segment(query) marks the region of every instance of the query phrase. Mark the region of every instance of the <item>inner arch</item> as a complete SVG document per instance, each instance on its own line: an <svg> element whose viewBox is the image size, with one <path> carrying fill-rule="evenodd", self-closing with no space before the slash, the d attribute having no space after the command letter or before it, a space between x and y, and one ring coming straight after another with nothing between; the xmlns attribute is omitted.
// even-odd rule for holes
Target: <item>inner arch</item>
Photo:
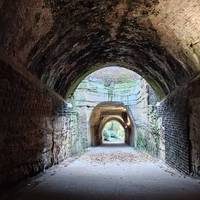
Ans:
<svg viewBox="0 0 200 200"><path fill-rule="evenodd" d="M120 143L125 143L125 127L118 121L114 119L112 120L111 120L105 123L105 124L101 132L102 136L102 142L103 144L112 143L110 144L115 143L113 144Z"/></svg>
<svg viewBox="0 0 200 200"><path fill-rule="evenodd" d="M74 76L74 79L72 80L68 86L68 89L65 95L65 97L66 99L71 97L81 82L82 81L88 77L91 74L95 72L96 73L100 72L101 74L101 70L109 68L114 68L125 69L131 73L135 73L139 75L146 80L148 84L152 87L156 94L160 99L164 98L167 94L167 87L163 81L163 86L160 85L162 85L159 81L161 80L157 80L152 78L148 75L146 73L146 75L140 70L139 70L136 68L125 63L109 63L105 64L98 64L89 68L86 68L82 71L78 73L78 76ZM165 85L166 87L165 89Z"/></svg>
<svg viewBox="0 0 200 200"><path fill-rule="evenodd" d="M98 104L92 111L90 118L90 127L91 141L91 145L94 146L101 145L103 141L102 135L102 131L105 125L109 122L114 120L121 124L124 128L125 134L125 143L132 146L135 146L135 129L132 117L130 112L124 104L116 102L105 102Z"/></svg>

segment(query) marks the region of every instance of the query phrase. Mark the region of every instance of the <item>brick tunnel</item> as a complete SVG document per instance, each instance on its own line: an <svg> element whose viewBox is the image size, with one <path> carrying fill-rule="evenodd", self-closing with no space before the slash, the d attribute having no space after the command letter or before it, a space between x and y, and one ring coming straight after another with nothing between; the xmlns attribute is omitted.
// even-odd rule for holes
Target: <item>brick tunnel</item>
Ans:
<svg viewBox="0 0 200 200"><path fill-rule="evenodd" d="M12 187L25 180L61 163L75 154L79 154L90 146L101 145L102 140L100 132L105 123L112 119L118 120L125 128L126 136L126 143L133 147L137 147L137 130L133 116L123 104L106 103L96 107L90 119L90 135L75 139L76 132L75 125L81 123L77 119L77 113L73 112L68 101L73 95L79 84L90 74L105 67L118 66L128 69L140 75L152 88L159 100L158 113L162 122L160 134L165 138L165 149L164 162L173 169L199 180L200 174L200 85L200 5L199 0L130 0L118 0L114 1L108 0L97 1L93 0L28 0L0 0L0 7L0 131L0 146L1 150L0 175L0 188L5 189ZM81 120L85 120L84 116ZM87 140L91 140L88 144Z"/></svg>

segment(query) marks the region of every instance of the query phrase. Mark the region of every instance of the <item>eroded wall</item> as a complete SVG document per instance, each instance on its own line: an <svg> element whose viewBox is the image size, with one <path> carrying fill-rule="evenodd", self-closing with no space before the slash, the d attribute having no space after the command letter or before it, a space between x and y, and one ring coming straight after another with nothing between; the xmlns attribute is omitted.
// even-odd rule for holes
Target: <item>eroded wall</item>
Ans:
<svg viewBox="0 0 200 200"><path fill-rule="evenodd" d="M61 98L45 88L23 76L19 73L12 69L12 67L0 61L0 130L0 153L0 184L4 183L4 185L15 182L25 177L33 175L61 161L71 155L74 144L77 136L77 118L76 113L71 112L67 107L65 101ZM79 151L79 149L74 149L73 151Z"/></svg>
<svg viewBox="0 0 200 200"><path fill-rule="evenodd" d="M132 74L128 79L122 79L128 74L121 75L121 79L117 81L115 80L117 75L108 75L113 73L108 68L104 68L108 71L96 71L96 75L92 74L81 82L77 89L75 91L72 99L71 100L72 103L79 115L79 126L82 133L84 137L85 144L91 144L90 137L90 128L89 119L91 115L93 109L98 103L110 101L122 103L127 106L133 119L136 133L134 142L135 142L134 146L141 150L145 151L149 153L154 156L159 157L164 159L164 145L163 143L164 139L161 134L158 125L159 125L156 114L157 110L155 109L158 98L153 90L144 79L135 74L133 76L132 72L125 72ZM125 73L123 67L121 73ZM117 72L119 77L120 71Z"/></svg>
<svg viewBox="0 0 200 200"><path fill-rule="evenodd" d="M79 82L84 75L108 64L119 64L134 70L148 80L160 96L163 97L175 89L177 85L181 85L190 80L200 70L187 61L192 60L199 65L199 52L198 33L199 5L198 0L167 0L130 1L118 0L101 0L103 1L89 0L82 1L56 0L15 0L17 1L8 0L1 3L0 12L0 54L1 58L6 60L6 55L16 66L20 66L23 70L27 69L45 84L64 97L71 94L73 88L75 83ZM181 54L183 45L190 49L189 53ZM182 55L176 57L172 50L176 50ZM173 46L180 44L178 49ZM194 32L191 39L190 40L191 32Z"/></svg>
<svg viewBox="0 0 200 200"><path fill-rule="evenodd" d="M200 38L199 34L200 30L200 0L160 0L158 5L154 8L157 13L153 18L152 16L152 22L159 35L161 39L162 44L168 48L170 52L172 52L175 57L181 60L186 64L185 66L187 69L189 65L194 71L199 71L200 65ZM178 72L176 76L179 76Z"/></svg>

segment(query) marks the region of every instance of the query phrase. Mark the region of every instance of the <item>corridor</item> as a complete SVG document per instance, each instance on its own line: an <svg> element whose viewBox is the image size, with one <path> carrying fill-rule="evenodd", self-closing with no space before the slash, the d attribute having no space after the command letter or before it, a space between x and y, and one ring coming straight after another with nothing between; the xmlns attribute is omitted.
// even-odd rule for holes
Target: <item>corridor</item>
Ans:
<svg viewBox="0 0 200 200"><path fill-rule="evenodd" d="M44 175L40 175L27 182L25 186L20 186L12 192L8 192L7 195L0 199L5 200L81 200L79 199L86 200L131 200L144 199L153 200L190 199L199 199L200 195L200 181L194 178L186 177L178 172L169 167L161 161L151 157L147 154L139 152L128 146L121 144L112 145L106 144L102 146L89 148L85 154L73 161L67 160L58 165L53 167L45 172Z"/></svg>
<svg viewBox="0 0 200 200"><path fill-rule="evenodd" d="M200 199L200 11L200 0L58 0L0 0L0 151L0 200L119 200L144 200L162 200L179 199L184 200ZM125 143L118 146L114 141Z"/></svg>

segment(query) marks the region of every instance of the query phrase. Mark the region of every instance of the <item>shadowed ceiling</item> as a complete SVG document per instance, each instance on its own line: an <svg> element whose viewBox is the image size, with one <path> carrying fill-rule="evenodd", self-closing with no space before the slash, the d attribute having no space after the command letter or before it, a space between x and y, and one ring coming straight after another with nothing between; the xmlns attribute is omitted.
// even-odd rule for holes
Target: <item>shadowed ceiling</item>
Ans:
<svg viewBox="0 0 200 200"><path fill-rule="evenodd" d="M93 0L28 0L18 0L14 1L8 0L0 2L0 59L27 74L31 73L46 85L64 97L88 74L105 66L116 65L133 70L147 80L155 90L160 97L167 95L178 86L187 82L199 73L200 65L200 40L199 36L200 28L200 4L199 0L115 0L116 1L106 0L99 1Z"/></svg>

